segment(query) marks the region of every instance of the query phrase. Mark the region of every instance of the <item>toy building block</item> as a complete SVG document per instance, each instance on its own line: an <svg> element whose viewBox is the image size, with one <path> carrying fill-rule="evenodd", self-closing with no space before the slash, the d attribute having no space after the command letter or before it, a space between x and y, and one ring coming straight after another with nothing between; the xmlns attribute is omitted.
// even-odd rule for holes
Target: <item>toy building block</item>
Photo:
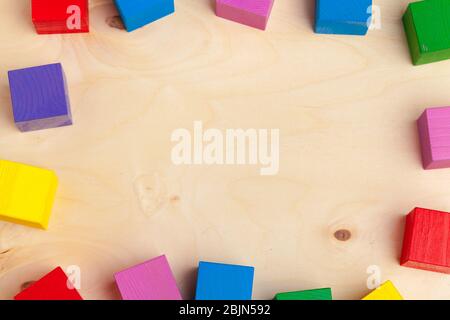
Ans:
<svg viewBox="0 0 450 320"><path fill-rule="evenodd" d="M153 1L145 0L115 0L115 3L123 21L126 29L129 32L133 31L146 25L162 18L175 12L174 0L151 0Z"/></svg>
<svg viewBox="0 0 450 320"><path fill-rule="evenodd" d="M17 223L32 227L47 229L58 183L55 173L52 171L4 160L0 160L0 219L10 222Z"/></svg>
<svg viewBox="0 0 450 320"><path fill-rule="evenodd" d="M252 27L263 30L265 30L267 26L274 2L274 0L216 0L216 15L220 17Z"/></svg>
<svg viewBox="0 0 450 320"><path fill-rule="evenodd" d="M123 300L182 300L181 296L167 259L165 255L163 255L122 271L115 274L115 279Z"/></svg>
<svg viewBox="0 0 450 320"><path fill-rule="evenodd" d="M75 33L82 33L89 32L89 7L88 0L32 0L32 20L38 34L52 34Z"/></svg>
<svg viewBox="0 0 450 320"><path fill-rule="evenodd" d="M432 271L450 274L450 213L439 211L420 208L415 208L407 216L406 221L402 252L400 263L402 266Z"/></svg>
<svg viewBox="0 0 450 320"><path fill-rule="evenodd" d="M330 288L324 288L320 289L317 289L301 291L291 292L280 293L276 294L274 300L332 300L332 293Z"/></svg>
<svg viewBox="0 0 450 320"><path fill-rule="evenodd" d="M403 17L403 21L412 59L413 65L420 65L450 59L450 1L446 0L427 0L410 3Z"/></svg>
<svg viewBox="0 0 450 320"><path fill-rule="evenodd" d="M372 0L316 0L316 13L315 32L322 34L360 35L366 35L370 24L372 13Z"/></svg>
<svg viewBox="0 0 450 320"><path fill-rule="evenodd" d="M391 281L387 281L384 283L376 289L362 299L363 300L403 300L403 298L395 287Z"/></svg>
<svg viewBox="0 0 450 320"><path fill-rule="evenodd" d="M450 138L450 107L438 107L436 108L429 108L425 110L417 121L421 146L422 159L423 169L450 168L450 145L448 142Z"/></svg>
<svg viewBox="0 0 450 320"><path fill-rule="evenodd" d="M60 63L47 65L11 71L8 72L14 118L17 127L23 132L52 128L64 126L72 124L72 119L69 99L65 76Z"/></svg>
<svg viewBox="0 0 450 320"><path fill-rule="evenodd" d="M254 269L253 267L206 262L200 261L198 269L198 273L196 293L196 300L251 300L252 296Z"/></svg>
<svg viewBox="0 0 450 320"><path fill-rule="evenodd" d="M71 283L61 267L58 267L36 282L18 294L13 298L16 300L83 300L81 296Z"/></svg>

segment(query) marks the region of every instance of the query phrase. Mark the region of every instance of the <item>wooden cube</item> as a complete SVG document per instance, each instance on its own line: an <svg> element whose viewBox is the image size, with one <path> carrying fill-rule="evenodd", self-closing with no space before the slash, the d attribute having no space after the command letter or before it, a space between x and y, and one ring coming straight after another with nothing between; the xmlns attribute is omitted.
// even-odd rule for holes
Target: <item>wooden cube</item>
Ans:
<svg viewBox="0 0 450 320"><path fill-rule="evenodd" d="M126 29L129 32L133 31L146 25L162 18L175 12L174 0L154 0L150 1L146 0L115 0L115 3L123 21Z"/></svg>
<svg viewBox="0 0 450 320"><path fill-rule="evenodd" d="M78 33L89 32L89 7L88 0L32 0L32 20L38 34L51 34Z"/></svg>
<svg viewBox="0 0 450 320"><path fill-rule="evenodd" d="M446 0L428 0L410 3L403 17L403 21L412 59L413 65L420 65L450 59L450 28L449 24L450 18L450 1Z"/></svg>
<svg viewBox="0 0 450 320"><path fill-rule="evenodd" d="M406 221L402 252L400 264L403 266L437 272L450 274L450 213L439 211L420 208L415 208L407 216Z"/></svg>
<svg viewBox="0 0 450 320"><path fill-rule="evenodd" d="M306 290L302 291L290 292L280 293L276 294L274 300L332 300L332 292L330 288L323 288L319 289Z"/></svg>
<svg viewBox="0 0 450 320"><path fill-rule="evenodd" d="M166 256L163 255L127 269L115 274L115 278L117 285L124 300L180 300L182 299L175 280L168 262Z"/></svg>
<svg viewBox="0 0 450 320"><path fill-rule="evenodd" d="M363 298L362 300L403 300L403 298L391 281L387 281L384 283L379 287Z"/></svg>
<svg viewBox="0 0 450 320"><path fill-rule="evenodd" d="M206 262L201 261L199 264L198 271L196 294L196 300L251 300L252 296L254 269L254 267Z"/></svg>
<svg viewBox="0 0 450 320"><path fill-rule="evenodd" d="M216 15L223 18L262 30L265 30L267 26L274 2L274 0L216 0Z"/></svg>
<svg viewBox="0 0 450 320"><path fill-rule="evenodd" d="M14 118L17 127L24 132L66 126L72 124L72 119L67 87L62 65L58 64L53 64L10 71L8 73Z"/></svg>
<svg viewBox="0 0 450 320"><path fill-rule="evenodd" d="M13 298L16 300L83 300L81 296L71 283L61 267L58 267L36 282L18 294Z"/></svg>
<svg viewBox="0 0 450 320"><path fill-rule="evenodd" d="M360 35L366 35L369 27L372 13L372 0L316 0L316 13L315 32L322 34Z"/></svg>
<svg viewBox="0 0 450 320"><path fill-rule="evenodd" d="M47 229L57 186L57 178L54 172L52 171L9 161L0 160L0 219L10 222L17 223L32 227Z"/></svg>
<svg viewBox="0 0 450 320"><path fill-rule="evenodd" d="M423 168L427 169L450 168L450 144L447 142L450 141L450 107L438 107L436 108L429 108L425 110L417 121L418 125L421 148Z"/></svg>

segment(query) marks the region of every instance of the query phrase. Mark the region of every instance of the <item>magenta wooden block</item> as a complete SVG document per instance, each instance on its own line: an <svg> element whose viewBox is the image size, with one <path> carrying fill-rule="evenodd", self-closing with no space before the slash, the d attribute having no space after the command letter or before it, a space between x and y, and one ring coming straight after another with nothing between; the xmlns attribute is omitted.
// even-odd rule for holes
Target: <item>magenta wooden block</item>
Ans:
<svg viewBox="0 0 450 320"><path fill-rule="evenodd" d="M216 15L220 17L246 25L263 30L265 30L268 22L273 5L274 0L216 0Z"/></svg>
<svg viewBox="0 0 450 320"><path fill-rule="evenodd" d="M419 137L420 137L422 157L423 167L425 169L450 168L450 107L436 107L434 108L429 108L425 110L418 120Z"/></svg>
<svg viewBox="0 0 450 320"><path fill-rule="evenodd" d="M61 64L58 63L10 71L8 73L13 111L14 119L17 127L22 131L31 131L59 127L72 124L72 119L65 76Z"/></svg>
<svg viewBox="0 0 450 320"><path fill-rule="evenodd" d="M163 255L117 273L114 276L121 295L124 300L182 300L181 296L167 259L165 255Z"/></svg>

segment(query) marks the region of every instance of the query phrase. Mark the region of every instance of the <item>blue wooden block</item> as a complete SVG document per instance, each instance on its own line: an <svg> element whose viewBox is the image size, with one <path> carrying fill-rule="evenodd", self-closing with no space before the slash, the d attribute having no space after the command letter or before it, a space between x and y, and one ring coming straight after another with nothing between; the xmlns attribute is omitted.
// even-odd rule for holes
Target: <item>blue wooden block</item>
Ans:
<svg viewBox="0 0 450 320"><path fill-rule="evenodd" d="M200 261L198 269L198 273L196 295L196 300L251 300L252 294L254 271L253 267L215 263Z"/></svg>
<svg viewBox="0 0 450 320"><path fill-rule="evenodd" d="M13 111L15 123L19 130L24 132L59 127L72 124L72 119L68 94L65 76L60 63L9 71L8 74Z"/></svg>
<svg viewBox="0 0 450 320"><path fill-rule="evenodd" d="M363 35L367 34L372 12L372 0L316 0L316 14L315 33L325 34Z"/></svg>
<svg viewBox="0 0 450 320"><path fill-rule="evenodd" d="M174 0L115 0L116 5L124 23L126 30L130 32L175 12Z"/></svg>

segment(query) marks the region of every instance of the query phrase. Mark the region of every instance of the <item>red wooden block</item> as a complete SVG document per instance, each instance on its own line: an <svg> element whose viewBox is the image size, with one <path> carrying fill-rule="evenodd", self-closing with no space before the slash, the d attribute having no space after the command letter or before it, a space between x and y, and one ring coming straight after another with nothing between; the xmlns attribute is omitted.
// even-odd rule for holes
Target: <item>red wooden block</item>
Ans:
<svg viewBox="0 0 450 320"><path fill-rule="evenodd" d="M66 275L63 270L59 267L58 267L52 271L39 280L29 287L14 297L15 300L83 300L82 298L75 288L69 287L70 283Z"/></svg>
<svg viewBox="0 0 450 320"><path fill-rule="evenodd" d="M439 211L420 208L416 208L407 215L405 230L401 260L400 264L403 266L450 274L450 213Z"/></svg>
<svg viewBox="0 0 450 320"><path fill-rule="evenodd" d="M88 0L32 0L32 20L38 34L78 33L89 32L89 7Z"/></svg>

